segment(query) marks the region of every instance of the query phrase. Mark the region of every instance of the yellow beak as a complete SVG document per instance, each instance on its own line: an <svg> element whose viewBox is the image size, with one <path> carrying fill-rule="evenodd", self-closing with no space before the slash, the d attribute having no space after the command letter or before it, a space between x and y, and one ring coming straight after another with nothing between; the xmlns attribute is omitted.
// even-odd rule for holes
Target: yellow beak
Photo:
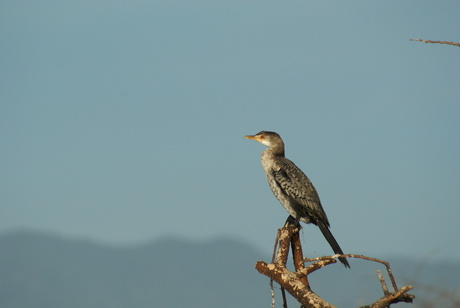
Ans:
<svg viewBox="0 0 460 308"><path fill-rule="evenodd" d="M264 140L262 136L260 135L248 135L243 138L254 140L258 142L263 143L263 139Z"/></svg>

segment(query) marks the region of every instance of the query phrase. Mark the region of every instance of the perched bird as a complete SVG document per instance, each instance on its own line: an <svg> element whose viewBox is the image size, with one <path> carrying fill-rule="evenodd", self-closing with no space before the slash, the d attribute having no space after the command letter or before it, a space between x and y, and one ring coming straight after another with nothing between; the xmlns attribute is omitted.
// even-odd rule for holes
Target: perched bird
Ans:
<svg viewBox="0 0 460 308"><path fill-rule="evenodd" d="M262 131L254 135L245 136L245 138L255 140L269 147L262 152L261 159L262 166L266 175L269 185L274 195L297 223L300 221L317 225L336 254L343 254L342 250L329 229L330 225L325 212L322 206L317 192L313 185L306 175L291 161L285 157L284 143L278 133L267 131ZM350 266L347 260L341 257L339 261L349 268Z"/></svg>

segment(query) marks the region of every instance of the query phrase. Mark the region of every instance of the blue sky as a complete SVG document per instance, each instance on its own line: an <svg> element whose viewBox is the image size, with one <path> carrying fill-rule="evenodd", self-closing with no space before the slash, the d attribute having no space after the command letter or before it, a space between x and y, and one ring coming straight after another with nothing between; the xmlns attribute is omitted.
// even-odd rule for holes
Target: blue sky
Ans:
<svg viewBox="0 0 460 308"><path fill-rule="evenodd" d="M317 188L336 237L345 252L379 256L393 254L434 258L447 257L457 258L460 210L457 197L460 180L460 74L459 47L411 42L411 38L458 41L460 1L403 1L230 1L3 1L0 5L0 140L2 147L0 154L0 233L21 229L39 230L115 244L133 244L171 236L203 241L223 236L239 238L264 251L270 251L277 230L288 215L269 191L258 159L264 146L242 137L263 130L278 131L286 142L286 155L308 175ZM332 253L316 227L306 226L303 234L310 256Z"/></svg>

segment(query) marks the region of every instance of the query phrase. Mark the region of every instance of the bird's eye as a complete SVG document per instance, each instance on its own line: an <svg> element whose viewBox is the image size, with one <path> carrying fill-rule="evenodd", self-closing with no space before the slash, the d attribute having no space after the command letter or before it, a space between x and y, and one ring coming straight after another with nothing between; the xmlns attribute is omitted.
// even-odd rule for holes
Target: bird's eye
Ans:
<svg viewBox="0 0 460 308"><path fill-rule="evenodd" d="M266 137L264 135L260 135L260 138L263 139Z"/></svg>

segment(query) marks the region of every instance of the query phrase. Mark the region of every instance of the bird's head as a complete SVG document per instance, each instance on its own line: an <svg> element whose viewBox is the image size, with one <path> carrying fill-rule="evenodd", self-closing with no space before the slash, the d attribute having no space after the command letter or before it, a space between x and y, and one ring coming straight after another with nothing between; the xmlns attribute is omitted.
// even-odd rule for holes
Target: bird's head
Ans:
<svg viewBox="0 0 460 308"><path fill-rule="evenodd" d="M280 136L276 132L266 131L262 131L254 135L248 135L244 137L247 139L255 140L269 147L280 147L280 146L284 148L284 144Z"/></svg>

